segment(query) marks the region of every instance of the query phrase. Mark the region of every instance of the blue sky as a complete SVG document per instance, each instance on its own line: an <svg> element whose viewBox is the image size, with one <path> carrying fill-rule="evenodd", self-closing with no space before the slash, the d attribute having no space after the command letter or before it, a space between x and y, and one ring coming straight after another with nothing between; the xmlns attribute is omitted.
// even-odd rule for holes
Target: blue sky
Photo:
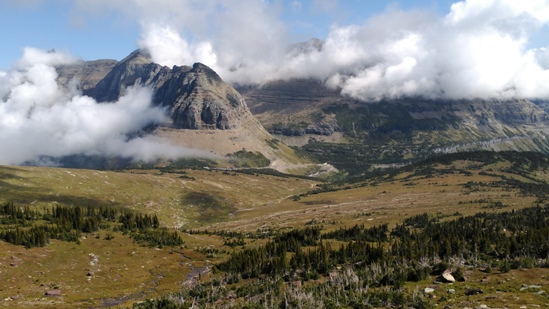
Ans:
<svg viewBox="0 0 549 309"><path fill-rule="evenodd" d="M285 1L285 8L284 20L288 22L297 33L303 33L303 36L324 38L328 32L332 24L346 25L353 24L362 24L366 20L371 17L392 8L399 8L403 10L426 10L434 12L441 15L448 13L451 4L456 1L448 0L439 1L431 0L416 0L400 1L378 0L347 0L343 1L319 1L315 3L314 1ZM300 3L296 8L295 3Z"/></svg>
<svg viewBox="0 0 549 309"><path fill-rule="evenodd" d="M58 1L54 0L34 1L28 4L17 4L12 1L0 0L0 26L3 30L0 34L0 38L3 47L0 51L0 69L8 69L14 61L21 57L24 47L33 47L48 50L53 49L66 51L86 60L92 60L102 58L120 59L136 48L135 42L139 36L139 25L128 21L121 21L112 15L99 15L93 18L85 17L71 6L71 1Z"/></svg>
<svg viewBox="0 0 549 309"><path fill-rule="evenodd" d="M139 20L126 16L122 11L86 12L86 8L79 7L74 1L62 0L0 0L0 23L2 47L0 51L0 70L7 70L22 54L23 48L28 46L46 50L53 49L67 51L80 58L87 60L106 58L121 59L135 49L140 36ZM275 5L279 9L278 16L285 23L292 33L292 41L303 40L314 37L324 39L332 25L360 24L372 16L380 13L392 7L398 7L404 10L419 9L427 10L443 15L448 13L452 1L416 0L399 1L371 0L319 1L307 0L301 1L285 0Z"/></svg>

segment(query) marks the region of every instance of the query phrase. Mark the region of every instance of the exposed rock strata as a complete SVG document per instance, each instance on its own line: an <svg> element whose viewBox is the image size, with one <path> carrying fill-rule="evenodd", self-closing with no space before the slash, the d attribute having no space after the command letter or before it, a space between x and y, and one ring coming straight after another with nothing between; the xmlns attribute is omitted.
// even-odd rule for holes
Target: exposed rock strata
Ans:
<svg viewBox="0 0 549 309"><path fill-rule="evenodd" d="M170 68L152 62L147 54L138 50L132 53L120 62L116 62L104 60L88 62L58 68L60 84L67 85L73 80L78 80L85 95L91 96L99 102L112 102L124 95L129 87L136 86L152 87L154 91L153 100L154 105L166 107L172 121L171 127L182 129L218 129L223 130L236 128L243 119L252 116L239 93L231 86L224 82L212 69L200 63L196 63L192 66L174 66Z"/></svg>

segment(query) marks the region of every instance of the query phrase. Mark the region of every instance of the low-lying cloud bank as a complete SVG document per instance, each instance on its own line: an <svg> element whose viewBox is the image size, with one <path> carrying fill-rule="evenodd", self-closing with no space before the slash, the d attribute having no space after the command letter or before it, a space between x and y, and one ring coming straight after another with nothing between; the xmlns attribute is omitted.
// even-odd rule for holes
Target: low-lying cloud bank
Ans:
<svg viewBox="0 0 549 309"><path fill-rule="evenodd" d="M61 89L56 82L57 74L54 66L73 63L78 60L68 54L56 52L46 52L31 48L26 48L23 56L10 72L0 72L0 145L3 145L0 154L0 164L21 164L25 162L38 162L43 157L60 157L77 154L125 157L148 161L160 158L174 158L199 154L198 152L174 146L150 136L128 138L133 134L140 131L145 126L166 121L166 115L163 109L151 106L152 91L147 88L133 88L116 102L98 104L94 99L83 95L75 89Z"/></svg>
<svg viewBox="0 0 549 309"><path fill-rule="evenodd" d="M281 2L292 8L283 7L279 1L236 0L232 1L218 0L188 1L162 0L152 2L132 0L121 3L107 0L77 0L77 7L87 10L109 9L140 19L143 34L138 46L149 49L155 61L165 65L181 65L200 61L214 68L227 81L240 84L261 83L275 79L302 78L316 78L326 82L328 86L341 88L343 93L359 99L370 101L407 96L421 96L429 98L472 98L507 97L549 98L549 52L546 46L531 46L533 38L549 25L549 2L542 0L470 0L455 2L444 17L429 11L404 11L390 7L386 12L355 25L333 25L320 49L302 48L288 52L291 41L291 30L280 14L285 9L305 9L299 1Z"/></svg>

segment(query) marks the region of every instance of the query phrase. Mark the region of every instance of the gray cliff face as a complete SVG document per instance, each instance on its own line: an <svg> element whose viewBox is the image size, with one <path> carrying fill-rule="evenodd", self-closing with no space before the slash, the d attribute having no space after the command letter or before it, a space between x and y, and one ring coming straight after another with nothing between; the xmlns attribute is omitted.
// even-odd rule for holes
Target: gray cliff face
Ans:
<svg viewBox="0 0 549 309"><path fill-rule="evenodd" d="M184 129L218 129L223 130L236 128L243 119L252 116L239 93L232 87L224 82L212 69L200 63L196 63L192 66L175 66L171 68L154 63L149 58L147 54L141 51L137 50L115 65L105 74L101 80L91 86L83 87L84 94L92 97L99 102L108 102L115 101L126 93L128 87L137 86L152 87L154 91L153 100L154 105L166 107L172 122L172 127ZM70 80L69 76L60 75L60 80ZM100 75L102 71L95 74Z"/></svg>
<svg viewBox="0 0 549 309"><path fill-rule="evenodd" d="M253 115L257 117L269 130L273 134L292 136L301 136L307 134L329 136L336 132L341 132L341 128L334 117L326 117L322 109L330 105L347 103L347 99L341 96L337 90L328 89L322 82L312 79L292 79L285 81L280 80L269 82L258 87L254 86L242 86L237 88L244 97Z"/></svg>
<svg viewBox="0 0 549 309"><path fill-rule="evenodd" d="M347 140L340 140L368 146L373 154L377 148L380 156L368 157L368 160L385 159L389 156L396 162L406 157L420 156L425 158L429 153L486 149L493 150L512 150L549 152L549 107L548 102L535 102L522 98L492 99L437 100L418 98L406 98L386 100L378 102L362 102L341 94L338 89L329 89L322 82L311 79L297 79L282 81L272 81L258 87L245 87L239 88L250 109L271 134L282 135L284 141L302 146L307 144L309 140L331 136L335 139L341 136ZM307 140L299 137L309 135Z"/></svg>
<svg viewBox="0 0 549 309"><path fill-rule="evenodd" d="M64 87L69 87L69 83L72 81L77 81L80 87L80 89L85 91L94 87L118 64L118 60L110 60L100 60L81 62L74 64L61 66L57 67L58 78L57 80L60 85Z"/></svg>
<svg viewBox="0 0 549 309"><path fill-rule="evenodd" d="M320 82L310 79L296 79L287 81L273 81L258 87L243 87L239 89L245 98L251 111L272 133L292 136L306 134L328 135L340 131L346 132L350 121L354 122L353 130L361 130L371 132L382 130L419 131L428 131L432 128L439 130L458 128L479 130L485 132L498 131L505 127L515 127L530 125L542 128L549 128L549 109L525 99L489 100L474 99L470 100L427 100L416 98L390 100L372 103L362 102L341 95L337 89L329 89ZM302 113L303 117L290 117ZM327 117L334 113L336 117Z"/></svg>
<svg viewBox="0 0 549 309"><path fill-rule="evenodd" d="M210 68L200 63L196 63L191 67L175 67L165 74L161 74L157 83L154 99L156 105L168 106L175 127L189 129L231 129L236 128L242 117L252 116L243 99L237 91L225 82Z"/></svg>

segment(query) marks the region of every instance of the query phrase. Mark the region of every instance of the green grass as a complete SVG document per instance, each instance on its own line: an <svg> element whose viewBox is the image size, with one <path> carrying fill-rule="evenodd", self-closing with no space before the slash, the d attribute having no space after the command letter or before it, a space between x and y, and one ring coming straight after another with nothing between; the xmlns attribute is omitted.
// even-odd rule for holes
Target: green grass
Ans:
<svg viewBox="0 0 549 309"><path fill-rule="evenodd" d="M530 154L501 153L496 157L485 154L469 155L445 157L368 178L356 179L354 183L330 184L330 190L316 190L328 184L309 179L260 174L227 173L204 170L172 170L168 173L157 170L133 170L116 172L32 167L0 167L0 202L12 201L17 205L30 205L38 210L58 204L86 206L90 204L125 208L133 211L157 215L165 226L240 232L277 231L304 227L313 223L328 231L363 223L367 227L387 223L392 227L406 218L425 213L444 221L481 212L501 212L535 205L541 197L501 182L503 176L527 184L542 184L549 180L547 159ZM110 230L87 234L78 244L54 240L44 248L27 249L0 242L0 306L18 308L64 308L99 307L108 304L129 305L137 301L160 296L179 290L193 268L214 264L224 260L233 249L225 245L222 236L180 233L185 243L183 248L168 248L158 249L141 247L126 235ZM491 275L474 268L466 273L468 281L442 286L433 293L437 298L431 300L440 306L473 307L485 304L491 307L513 307L524 304L546 305L548 297L520 290L522 283L549 286L549 269L514 270L500 274L495 266ZM433 285L433 278L415 283L407 282L404 287L412 292ZM57 285L64 295L60 298L45 297L43 292ZM482 186L476 191L464 185L468 183L500 183L496 186ZM485 294L466 297L464 291L471 288L482 288ZM490 204L473 202L482 200L502 203L506 208L482 208ZM245 239L247 248L263 244L267 240ZM99 263L90 266L90 252L98 257ZM455 288L456 295L448 295L447 288ZM9 297L16 297L14 301L3 301ZM94 272L89 281L87 272ZM19 260L14 267L11 260ZM115 236L108 241L107 235Z"/></svg>
<svg viewBox="0 0 549 309"><path fill-rule="evenodd" d="M264 167L270 165L270 160L265 157L264 155L259 152L254 152L243 150L239 151L234 153L226 156L230 157L229 158L229 162L236 167L243 167L247 168L254 167Z"/></svg>
<svg viewBox="0 0 549 309"><path fill-rule="evenodd" d="M197 209L199 222L204 223L209 223L223 221L227 220L232 213L233 216L236 209L230 202L219 195L205 192L190 192L183 195L181 202L182 207L196 207Z"/></svg>
<svg viewBox="0 0 549 309"><path fill-rule="evenodd" d="M288 181L274 175L263 175L227 173L220 171L196 170L172 170L168 173L157 170L132 170L115 172L78 169L26 167L0 167L0 202L10 201L20 205L29 205L38 209L60 205L74 205L85 206L89 205L118 207L149 214L157 214L161 222L170 227L202 225L205 218L210 224L216 220L228 220L233 218L228 215L246 209L258 207L282 200L292 195L305 192L316 181L303 179L295 179ZM203 208L193 207L189 204L197 192L205 194L209 202L216 201L215 207L209 208L207 204L201 204ZM186 196L192 197L189 201Z"/></svg>

